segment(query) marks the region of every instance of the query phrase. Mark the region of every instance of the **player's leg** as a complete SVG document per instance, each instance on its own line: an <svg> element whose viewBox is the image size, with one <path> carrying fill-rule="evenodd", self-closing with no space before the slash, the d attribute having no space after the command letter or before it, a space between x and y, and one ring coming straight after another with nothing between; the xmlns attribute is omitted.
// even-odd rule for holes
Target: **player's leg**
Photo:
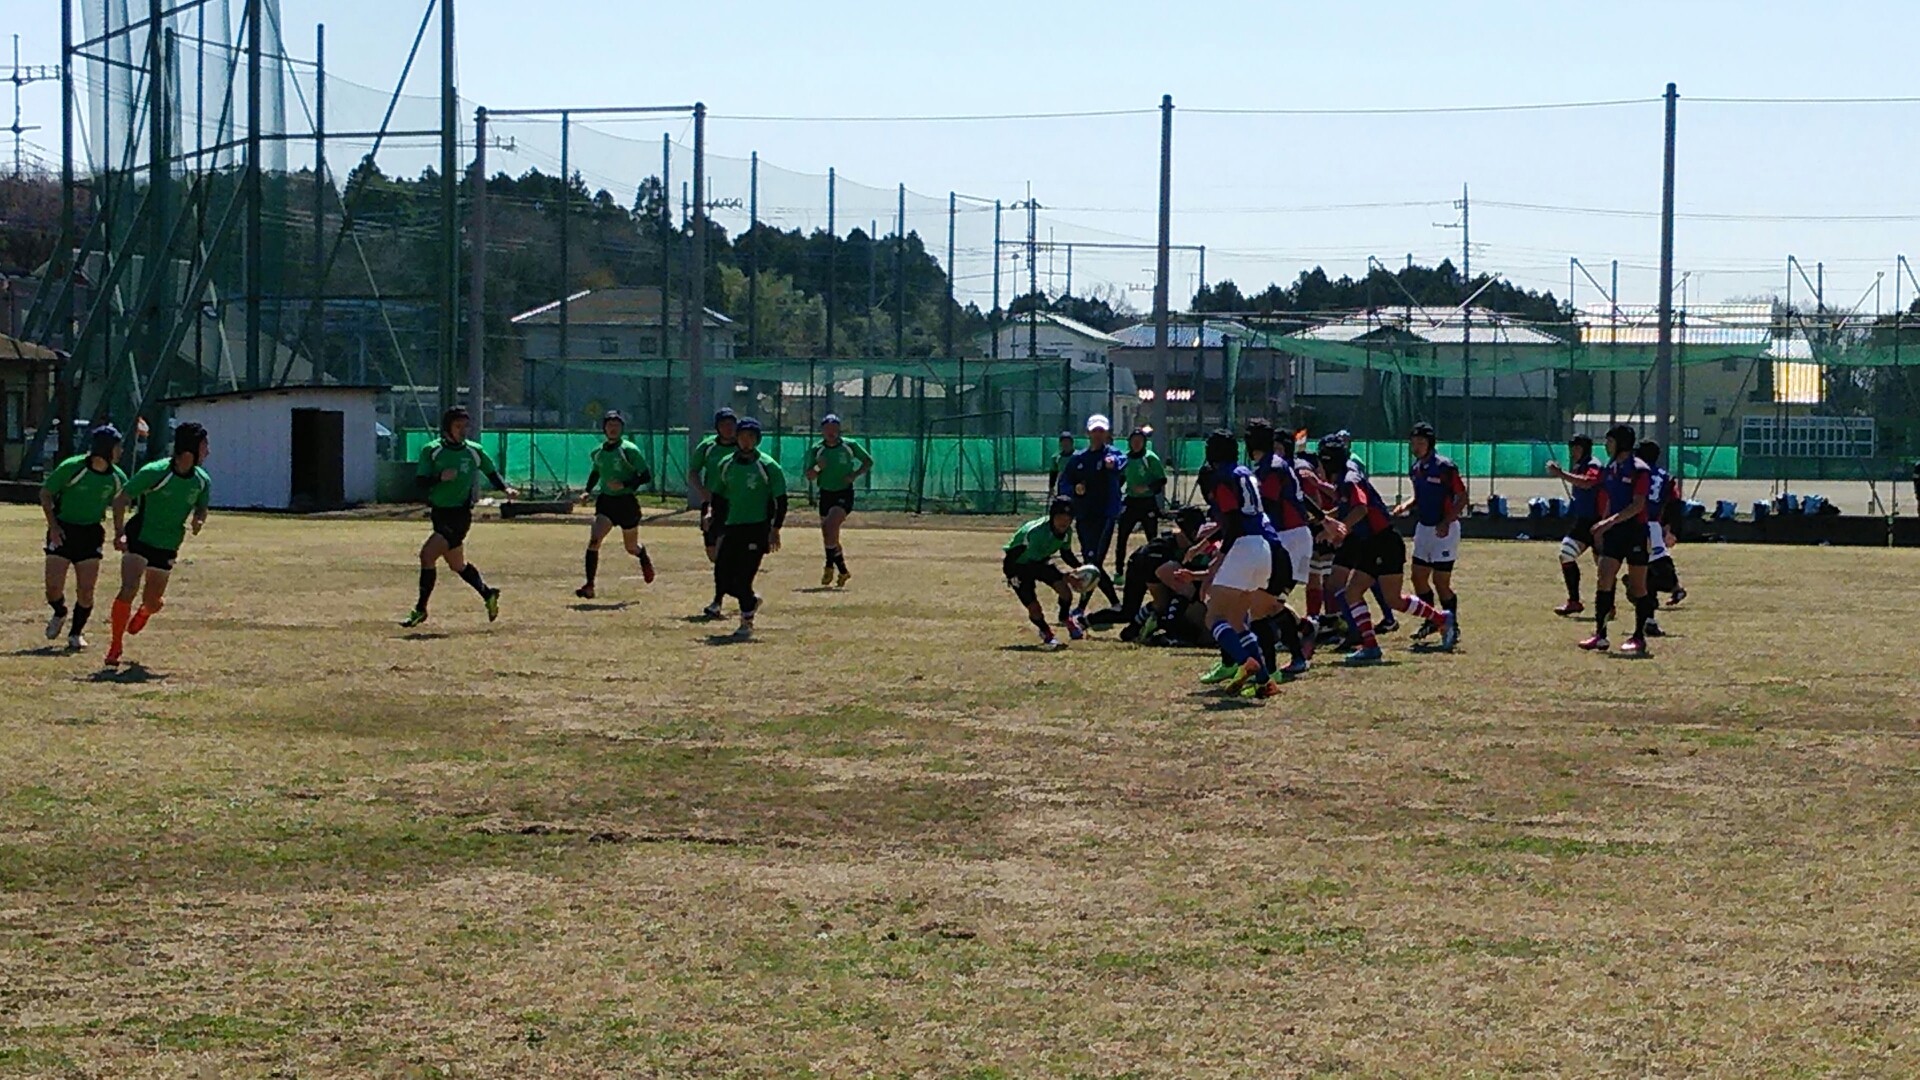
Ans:
<svg viewBox="0 0 1920 1080"><path fill-rule="evenodd" d="M1647 624L1657 610L1658 602L1652 590L1648 588L1648 552L1646 543L1642 541L1626 554L1627 591L1635 613L1634 631L1623 651L1631 655L1648 656L1646 640Z"/></svg>
<svg viewBox="0 0 1920 1080"><path fill-rule="evenodd" d="M451 543L444 555L445 562L464 582L468 584L484 602L490 623L498 618L500 590L489 586L476 565L467 560L464 549L464 535L457 544Z"/></svg>
<svg viewBox="0 0 1920 1080"><path fill-rule="evenodd" d="M735 563L730 582L730 594L736 599L741 615L741 623L735 632L738 637L749 637L762 600L755 591L755 582L770 540L770 527L763 525L745 527L737 544L731 536L724 542L735 550Z"/></svg>
<svg viewBox="0 0 1920 1080"><path fill-rule="evenodd" d="M843 586L851 574L846 568L842 538L843 527L849 513L844 506L836 504L829 508L822 517L821 526L825 560L822 579L822 586L833 584L836 578Z"/></svg>
<svg viewBox="0 0 1920 1080"><path fill-rule="evenodd" d="M403 625L414 626L426 620L429 603L437 582L437 569L439 562L448 557L449 547L447 539L436 530L426 539L418 553L419 562L418 585L416 604Z"/></svg>
<svg viewBox="0 0 1920 1080"><path fill-rule="evenodd" d="M1039 601L1037 587L1038 579L1031 564L1003 564L1003 570L1012 583L1015 594L1025 610L1031 624L1037 629L1043 648L1059 648L1059 643Z"/></svg>
<svg viewBox="0 0 1920 1080"><path fill-rule="evenodd" d="M1609 646L1607 626L1614 612L1615 602L1615 587L1621 564L1621 559L1604 554L1599 558L1596 574L1595 607L1595 634L1580 643L1580 647L1592 651L1605 651Z"/></svg>
<svg viewBox="0 0 1920 1080"><path fill-rule="evenodd" d="M1382 658L1371 611L1367 602L1367 596L1376 583L1371 574L1357 568L1349 568L1340 593L1344 596L1346 614L1351 626L1350 638L1357 638L1357 645L1345 658L1345 663L1356 664L1375 662Z"/></svg>
<svg viewBox="0 0 1920 1080"><path fill-rule="evenodd" d="M57 639L65 627L69 612L65 591L65 585L68 569L71 564L64 555L56 555L50 550L45 554L44 567L45 598L51 614L44 633L48 641Z"/></svg>
<svg viewBox="0 0 1920 1080"><path fill-rule="evenodd" d="M75 594L71 626L69 630L69 646L77 649L86 647L84 631L90 619L94 606L96 588L101 566L101 559L96 557L72 564L75 582Z"/></svg>
<svg viewBox="0 0 1920 1080"><path fill-rule="evenodd" d="M641 540L638 525L621 529L623 544L627 553L636 559L642 572L643 581L650 584L655 579L655 571L645 544Z"/></svg>
<svg viewBox="0 0 1920 1080"><path fill-rule="evenodd" d="M143 556L130 550L121 557L121 584L110 611L111 637L110 647L106 659L107 664L117 663L120 657L124 639L133 616L133 601L139 594L148 563Z"/></svg>
<svg viewBox="0 0 1920 1080"><path fill-rule="evenodd" d="M719 557L724 544L727 511L725 501L717 498L711 501L708 516L707 543L706 548L709 560L713 568L713 599L702 614L711 619L719 619L722 613L722 601L727 594L726 585L726 576L721 567Z"/></svg>
<svg viewBox="0 0 1920 1080"><path fill-rule="evenodd" d="M1590 523L1583 520L1576 520L1563 539L1559 552L1559 563L1567 593L1567 601L1554 612L1568 618L1577 615L1586 610L1580 596L1581 582L1580 559L1592 545Z"/></svg>
<svg viewBox="0 0 1920 1080"><path fill-rule="evenodd" d="M592 599L596 593L596 582L601 548L605 538L613 528L613 521L604 514L597 513L590 524L589 540L583 557L585 584L576 591L576 596L583 599Z"/></svg>

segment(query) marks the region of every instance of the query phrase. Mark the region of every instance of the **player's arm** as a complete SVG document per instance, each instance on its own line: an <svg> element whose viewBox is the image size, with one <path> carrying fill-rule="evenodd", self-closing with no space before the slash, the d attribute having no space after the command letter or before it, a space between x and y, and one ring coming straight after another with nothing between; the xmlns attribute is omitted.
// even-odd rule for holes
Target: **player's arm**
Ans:
<svg viewBox="0 0 1920 1080"><path fill-rule="evenodd" d="M649 464L642 453L636 448L629 448L624 454L630 467L634 474L634 485L636 489L648 486L653 482L653 475Z"/></svg>
<svg viewBox="0 0 1920 1080"><path fill-rule="evenodd" d="M869 451L860 443L850 440L847 444L857 463L857 467L850 477L850 482L856 482L865 476L871 471L873 464L873 458Z"/></svg>
<svg viewBox="0 0 1920 1080"><path fill-rule="evenodd" d="M817 444L808 448L803 458L803 478L809 482L816 481L820 474L819 460L820 456L820 446Z"/></svg>
<svg viewBox="0 0 1920 1080"><path fill-rule="evenodd" d="M1574 487L1582 490L1597 486L1601 481L1599 470L1590 466L1578 471L1569 471L1563 468L1555 461L1550 460L1546 466L1548 474L1564 481Z"/></svg>
<svg viewBox="0 0 1920 1080"><path fill-rule="evenodd" d="M124 493L128 483L127 477L115 465L114 470L116 485L116 496L111 505L114 522L114 535L118 538L124 531L126 512L126 506L121 497Z"/></svg>
<svg viewBox="0 0 1920 1080"><path fill-rule="evenodd" d="M1443 505L1441 519L1437 528L1438 535L1444 537L1448 535L1453 524L1460 519L1469 506L1464 484L1457 470L1453 470L1448 477L1448 496Z"/></svg>
<svg viewBox="0 0 1920 1080"><path fill-rule="evenodd" d="M46 521L49 541L57 543L63 534L57 516L57 494L71 478L72 470L64 465L55 469L42 484L39 495L39 501Z"/></svg>
<svg viewBox="0 0 1920 1080"><path fill-rule="evenodd" d="M1649 478L1643 470L1636 474L1633 497L1626 507L1603 518L1592 527L1594 532L1598 532L1635 517L1645 510L1649 487Z"/></svg>
<svg viewBox="0 0 1920 1080"><path fill-rule="evenodd" d="M703 507L711 502L712 495L703 482L703 466L706 444L702 443L696 446L687 476L689 491L695 495Z"/></svg>
<svg viewBox="0 0 1920 1080"><path fill-rule="evenodd" d="M197 536L201 531L208 517L210 506L211 483L210 478L202 487L193 509L190 520L191 533Z"/></svg>
<svg viewBox="0 0 1920 1080"><path fill-rule="evenodd" d="M769 493L772 500L771 532L769 550L778 551L780 547L780 534L789 510L789 501L784 471L777 462L770 462L767 470L769 485Z"/></svg>
<svg viewBox="0 0 1920 1080"><path fill-rule="evenodd" d="M425 497L435 484L444 480L451 479L452 470L438 471L434 469L434 455L431 445L422 449L417 468L415 482L421 496Z"/></svg>
<svg viewBox="0 0 1920 1080"><path fill-rule="evenodd" d="M1164 496L1167 485L1167 471L1164 461L1156 455L1149 453L1146 462L1146 474L1149 488L1156 496Z"/></svg>
<svg viewBox="0 0 1920 1080"><path fill-rule="evenodd" d="M601 478L599 471L596 467L591 469L584 483L581 496L583 502L592 496L595 488L599 483Z"/></svg>

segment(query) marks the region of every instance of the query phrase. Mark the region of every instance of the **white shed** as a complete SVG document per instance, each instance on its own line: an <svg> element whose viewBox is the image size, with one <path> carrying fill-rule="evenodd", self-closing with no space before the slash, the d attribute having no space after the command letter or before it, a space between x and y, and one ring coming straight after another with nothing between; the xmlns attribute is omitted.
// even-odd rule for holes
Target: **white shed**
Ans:
<svg viewBox="0 0 1920 1080"><path fill-rule="evenodd" d="M375 501L377 468L376 401L385 388L320 386L267 388L176 399L171 403L175 422L198 422L208 429L211 451L207 467L213 478L213 505L220 508L322 510Z"/></svg>

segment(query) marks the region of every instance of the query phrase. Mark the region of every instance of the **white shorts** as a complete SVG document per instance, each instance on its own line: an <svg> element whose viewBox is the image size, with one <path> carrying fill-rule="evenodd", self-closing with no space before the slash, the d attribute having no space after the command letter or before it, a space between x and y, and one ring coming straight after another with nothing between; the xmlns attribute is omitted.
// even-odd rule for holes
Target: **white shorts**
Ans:
<svg viewBox="0 0 1920 1080"><path fill-rule="evenodd" d="M1280 545L1290 560L1291 578L1296 585L1304 586L1309 580L1313 558L1313 538L1311 529L1305 525L1280 532Z"/></svg>
<svg viewBox="0 0 1920 1080"><path fill-rule="evenodd" d="M1458 542L1460 533L1459 522L1454 522L1446 537L1437 536L1437 527L1423 524L1416 525L1412 557L1415 562L1438 566L1455 563L1457 559Z"/></svg>
<svg viewBox="0 0 1920 1080"><path fill-rule="evenodd" d="M1254 534L1238 537L1226 553L1212 579L1213 587L1249 591L1265 589L1271 576L1272 550L1264 536Z"/></svg>
<svg viewBox="0 0 1920 1080"><path fill-rule="evenodd" d="M1663 526L1658 522L1649 522L1649 562L1667 557L1669 553L1666 547Z"/></svg>

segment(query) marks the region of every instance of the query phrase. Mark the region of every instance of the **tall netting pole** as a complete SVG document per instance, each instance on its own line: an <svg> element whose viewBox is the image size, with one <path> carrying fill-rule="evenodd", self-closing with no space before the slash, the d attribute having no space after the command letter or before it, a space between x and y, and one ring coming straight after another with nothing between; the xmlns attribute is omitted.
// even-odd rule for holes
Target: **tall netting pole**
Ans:
<svg viewBox="0 0 1920 1080"><path fill-rule="evenodd" d="M688 453L690 462L693 444L706 416L707 396L704 347L705 295L705 264L707 233L707 220L705 182L705 138L706 106L696 101L694 108L694 143L692 217L693 238L690 247L689 281L690 291L689 329L687 333L690 388L688 396Z"/></svg>
<svg viewBox="0 0 1920 1080"><path fill-rule="evenodd" d="M457 375L456 357L459 260L457 210L457 159L459 128L458 95L455 83L455 0L439 0L441 7L441 112L439 192L440 200L440 310L438 314L438 363L441 384L440 397L443 411L455 402Z"/></svg>
<svg viewBox="0 0 1920 1080"><path fill-rule="evenodd" d="M1156 441L1171 461L1174 455L1167 428L1167 398L1169 390L1168 320L1170 259L1171 153L1173 100L1170 94L1163 96L1161 107L1162 120L1156 276L1154 294L1154 392L1152 418Z"/></svg>
<svg viewBox="0 0 1920 1080"><path fill-rule="evenodd" d="M1657 439L1664 448L1672 446L1673 363L1672 306L1674 251L1675 140L1677 113L1677 84L1668 83L1665 93L1665 117L1658 330L1656 361L1655 398Z"/></svg>
<svg viewBox="0 0 1920 1080"><path fill-rule="evenodd" d="M473 429L478 430L484 428L486 250L488 235L486 172L487 108L478 107L475 114L475 151L471 175L470 272L468 364L469 398Z"/></svg>

